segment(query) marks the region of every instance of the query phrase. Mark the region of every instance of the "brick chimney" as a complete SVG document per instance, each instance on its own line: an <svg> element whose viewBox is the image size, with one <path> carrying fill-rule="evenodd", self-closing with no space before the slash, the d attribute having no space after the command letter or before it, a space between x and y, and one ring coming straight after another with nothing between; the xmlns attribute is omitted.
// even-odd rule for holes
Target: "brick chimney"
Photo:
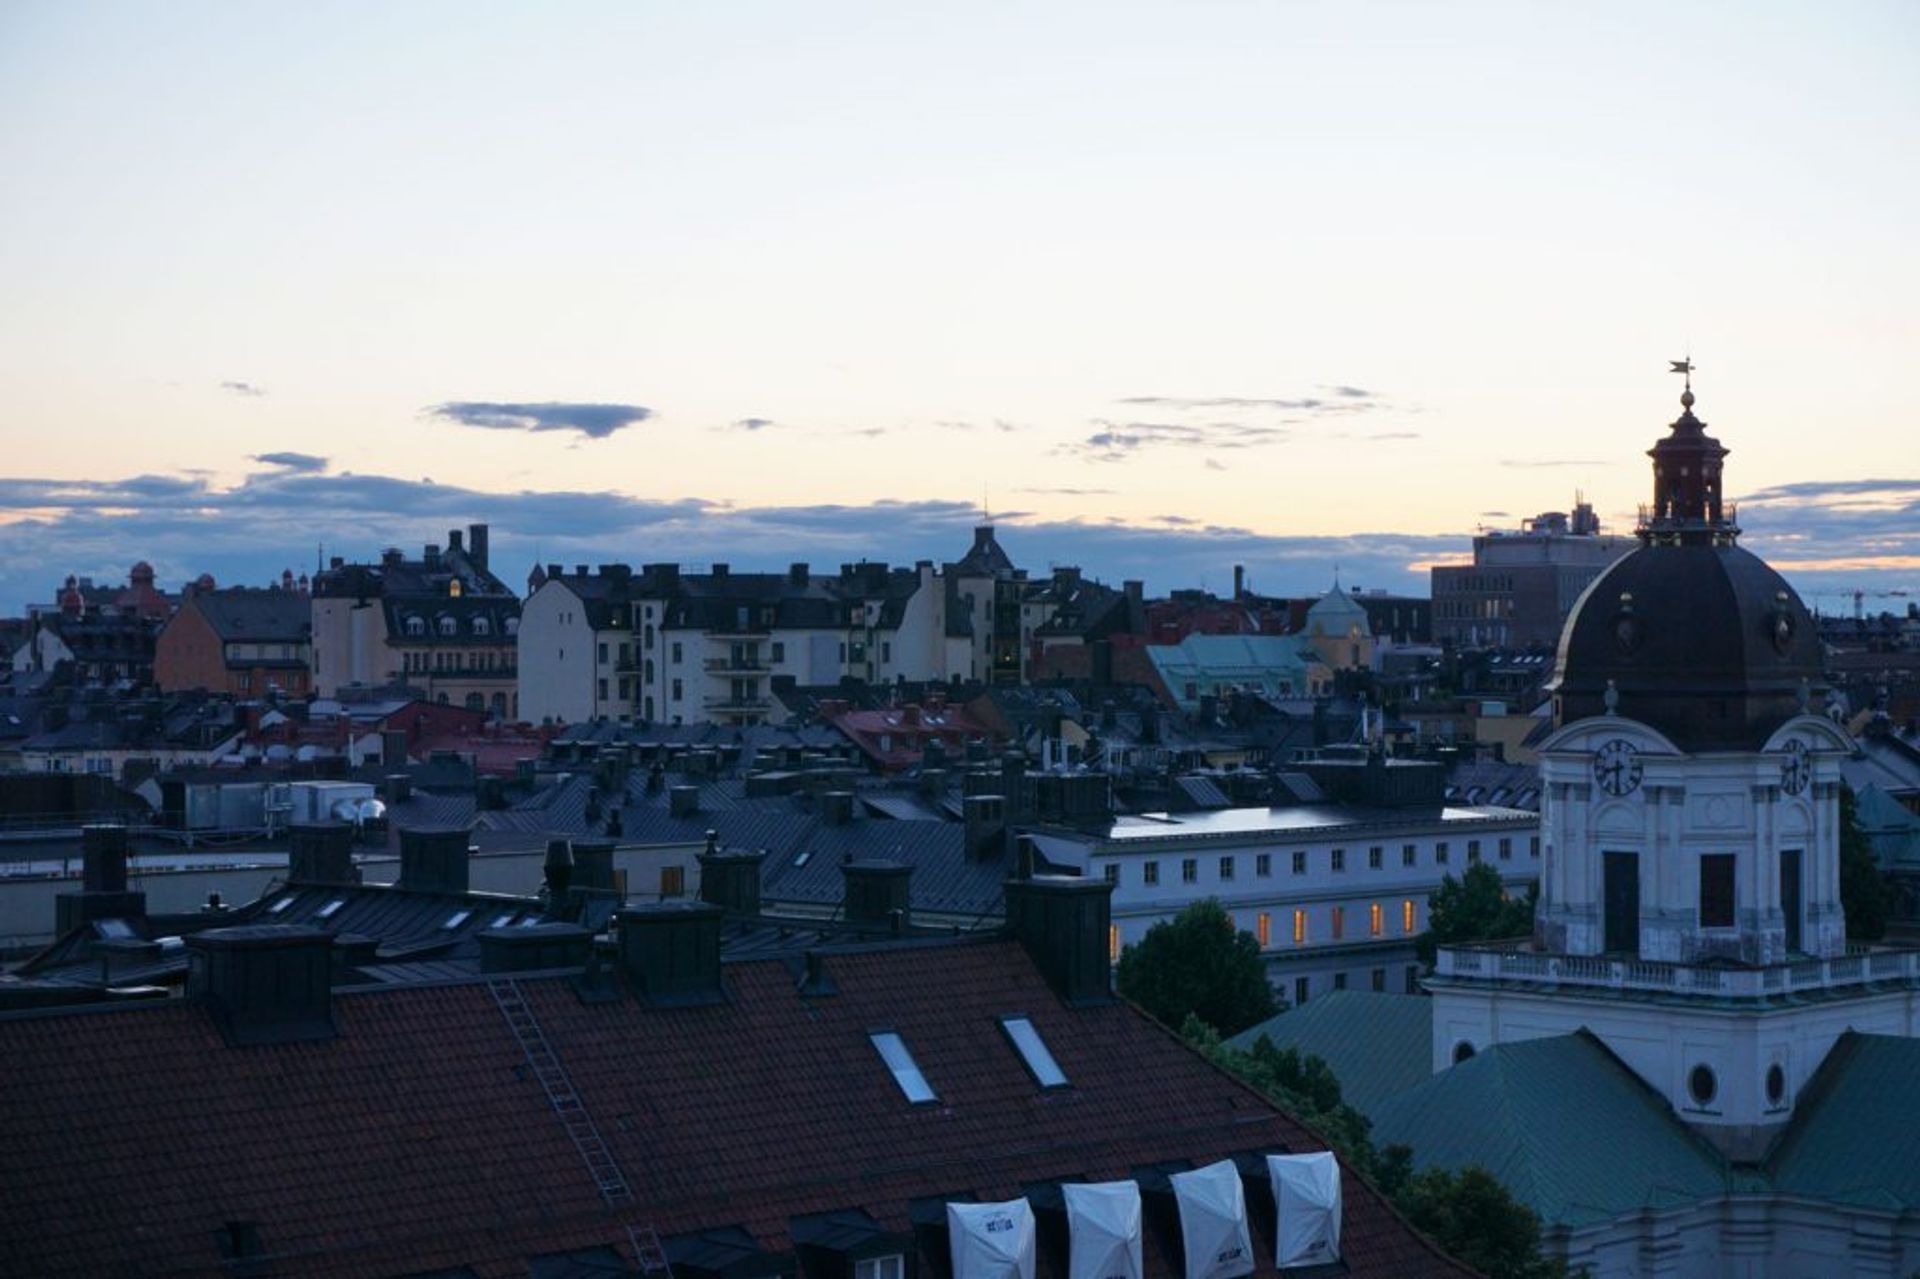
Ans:
<svg viewBox="0 0 1920 1279"><path fill-rule="evenodd" d="M353 828L341 823L292 825L289 830L290 842L288 880L292 883L319 884L348 884L357 882L352 861Z"/></svg>
<svg viewBox="0 0 1920 1279"><path fill-rule="evenodd" d="M1005 886L1007 933L1020 942L1062 1000L1073 1007L1112 1000L1109 953L1112 885L1103 879L1053 875L1009 879Z"/></svg>
<svg viewBox="0 0 1920 1279"><path fill-rule="evenodd" d="M83 875L81 893L59 893L55 900L57 933L63 935L78 927L100 919L143 919L145 915L145 893L128 891L127 863L130 839L127 827L117 824L92 824L82 828Z"/></svg>
<svg viewBox="0 0 1920 1279"><path fill-rule="evenodd" d="M720 948L722 909L709 903L680 900L623 908L614 917L621 966L642 1001L654 1007L696 1006L725 1002L721 981Z"/></svg>
<svg viewBox="0 0 1920 1279"><path fill-rule="evenodd" d="M235 1046L331 1039L336 1033L331 1011L332 937L324 930L301 926L252 925L209 930L189 936L189 995L203 999L227 1043Z"/></svg>
<svg viewBox="0 0 1920 1279"><path fill-rule="evenodd" d="M710 841L708 849L697 856L701 871L700 899L731 913L752 915L759 913L761 900L761 869L765 855L745 850L719 851L716 841Z"/></svg>
<svg viewBox="0 0 1920 1279"><path fill-rule="evenodd" d="M417 891L453 894L463 894L469 891L468 855L470 830L465 827L442 827L438 828L402 828L399 833L400 871L397 887Z"/></svg>
<svg viewBox="0 0 1920 1279"><path fill-rule="evenodd" d="M912 866L892 860L870 859L848 862L843 865L844 889L843 917L850 922L873 925L892 923L896 917L904 927L911 919L910 891Z"/></svg>
<svg viewBox="0 0 1920 1279"><path fill-rule="evenodd" d="M475 568L484 572L489 569L489 526L485 523L469 524L466 555L469 561Z"/></svg>

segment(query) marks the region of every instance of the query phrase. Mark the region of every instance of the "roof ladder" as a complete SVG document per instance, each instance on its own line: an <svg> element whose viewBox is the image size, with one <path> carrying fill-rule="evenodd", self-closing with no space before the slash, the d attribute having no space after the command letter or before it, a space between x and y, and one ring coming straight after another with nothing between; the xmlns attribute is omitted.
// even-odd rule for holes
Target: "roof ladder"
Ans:
<svg viewBox="0 0 1920 1279"><path fill-rule="evenodd" d="M580 1155L604 1200L610 1205L631 1203L634 1195L619 1166L598 1131L515 981L502 979L487 982L489 992L526 1057L527 1063Z"/></svg>
<svg viewBox="0 0 1920 1279"><path fill-rule="evenodd" d="M636 1259L643 1275L651 1277L656 1276L672 1279L673 1272L658 1234L651 1223L639 1226L628 1226L628 1234Z"/></svg>

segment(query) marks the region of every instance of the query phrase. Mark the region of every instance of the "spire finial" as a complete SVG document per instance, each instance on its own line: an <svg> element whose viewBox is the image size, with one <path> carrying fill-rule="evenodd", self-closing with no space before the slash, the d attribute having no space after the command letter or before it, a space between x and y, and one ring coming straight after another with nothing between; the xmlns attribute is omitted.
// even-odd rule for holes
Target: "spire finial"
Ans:
<svg viewBox="0 0 1920 1279"><path fill-rule="evenodd" d="M1690 354L1686 357L1679 361L1670 361L1670 372L1683 374L1685 378L1685 383L1681 400L1683 407L1690 410L1695 401L1691 388L1691 373L1695 368L1691 361Z"/></svg>
<svg viewBox="0 0 1920 1279"><path fill-rule="evenodd" d="M1609 679L1603 695L1603 703L1607 714L1611 715L1617 713L1619 701L1619 693L1616 683L1613 679Z"/></svg>

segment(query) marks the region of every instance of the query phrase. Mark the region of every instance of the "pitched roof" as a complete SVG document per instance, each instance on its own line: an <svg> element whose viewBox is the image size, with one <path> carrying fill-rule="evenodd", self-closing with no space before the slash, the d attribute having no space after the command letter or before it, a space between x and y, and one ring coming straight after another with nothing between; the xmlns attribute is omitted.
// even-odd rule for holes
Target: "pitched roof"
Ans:
<svg viewBox="0 0 1920 1279"><path fill-rule="evenodd" d="M1377 1106L1370 1114L1375 1142L1409 1144L1418 1168L1481 1165L1548 1223L1574 1226L1609 1220L1634 1211L1696 1203L1728 1193L1730 1173L1718 1154L1674 1116L1670 1106L1586 1031L1573 1034L1496 1045Z"/></svg>
<svg viewBox="0 0 1920 1279"><path fill-rule="evenodd" d="M189 596L186 607L197 610L223 641L264 642L297 644L307 641L311 626L311 601L307 595L283 590L235 588Z"/></svg>
<svg viewBox="0 0 1920 1279"><path fill-rule="evenodd" d="M1920 1090L1920 1040L1850 1033L1843 1034L1799 1099L1793 1123L1772 1154L1766 1167L1773 1185L1778 1191L1874 1208L1907 1211L1920 1202L1920 1117L1916 1117L1912 1099Z"/></svg>
<svg viewBox="0 0 1920 1279"><path fill-rule="evenodd" d="M728 965L724 1005L654 1009L628 998L586 1003L560 977L513 982L634 1197L609 1207L485 981L341 993L333 999L337 1038L239 1049L226 1047L205 1005L190 999L63 1015L0 1018L0 1056L9 1062L9 1105L0 1108L0 1148L8 1152L8 1193L0 1197L0 1241L12 1267L41 1276L135 1273L229 1274L220 1239L241 1222L276 1273L377 1276L469 1266L486 1275L526 1274L529 1257L588 1249L630 1250L628 1229L652 1226L665 1236L739 1226L763 1249L790 1251L795 1216L861 1208L889 1230L906 1230L911 1200L957 1192L1002 1199L1046 1178L1119 1177L1160 1160L1204 1162L1247 1150L1321 1148L1309 1133L1124 1004L1066 1008L1014 942L996 941L830 956L833 995L804 994L777 960ZM1467 1273L1437 1254L1351 1173L1344 1178L1343 1250L1349 1274L1411 1276ZM998 1025L1006 1013L1029 1015L1072 1084L1038 1089ZM867 1040L875 1025L901 1034L939 1099L910 1105Z"/></svg>
<svg viewBox="0 0 1920 1279"><path fill-rule="evenodd" d="M1280 1048L1296 1048L1302 1053L1323 1058L1341 1084L1343 1100L1369 1116L1380 1104L1432 1078L1432 1000L1423 996L1335 990L1295 1007L1226 1040L1228 1046L1247 1051L1263 1036Z"/></svg>

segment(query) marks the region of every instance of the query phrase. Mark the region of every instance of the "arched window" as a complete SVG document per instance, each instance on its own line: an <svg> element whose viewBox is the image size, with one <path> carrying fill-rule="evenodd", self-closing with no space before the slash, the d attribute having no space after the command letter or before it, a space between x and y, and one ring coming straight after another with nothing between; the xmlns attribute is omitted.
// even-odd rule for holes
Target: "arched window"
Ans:
<svg viewBox="0 0 1920 1279"><path fill-rule="evenodd" d="M518 622L518 618L510 616L503 622L503 633L507 636L511 637L517 635Z"/></svg>
<svg viewBox="0 0 1920 1279"><path fill-rule="evenodd" d="M457 635L458 627L457 619L451 616L444 615L439 619L438 626L439 634L444 637L453 637Z"/></svg>
<svg viewBox="0 0 1920 1279"><path fill-rule="evenodd" d="M503 692L495 692L492 696L490 702L490 711L495 719L504 719L507 705L506 696Z"/></svg>
<svg viewBox="0 0 1920 1279"><path fill-rule="evenodd" d="M474 711L483 711L485 707L485 698L480 692L471 692L465 696L465 708Z"/></svg>
<svg viewBox="0 0 1920 1279"><path fill-rule="evenodd" d="M478 637L484 637L491 634L491 626L488 618L484 616L475 616L471 622L472 633Z"/></svg>
<svg viewBox="0 0 1920 1279"><path fill-rule="evenodd" d="M423 618L417 615L409 615L405 620L405 628L407 635L414 637L422 637L426 635L426 624Z"/></svg>

